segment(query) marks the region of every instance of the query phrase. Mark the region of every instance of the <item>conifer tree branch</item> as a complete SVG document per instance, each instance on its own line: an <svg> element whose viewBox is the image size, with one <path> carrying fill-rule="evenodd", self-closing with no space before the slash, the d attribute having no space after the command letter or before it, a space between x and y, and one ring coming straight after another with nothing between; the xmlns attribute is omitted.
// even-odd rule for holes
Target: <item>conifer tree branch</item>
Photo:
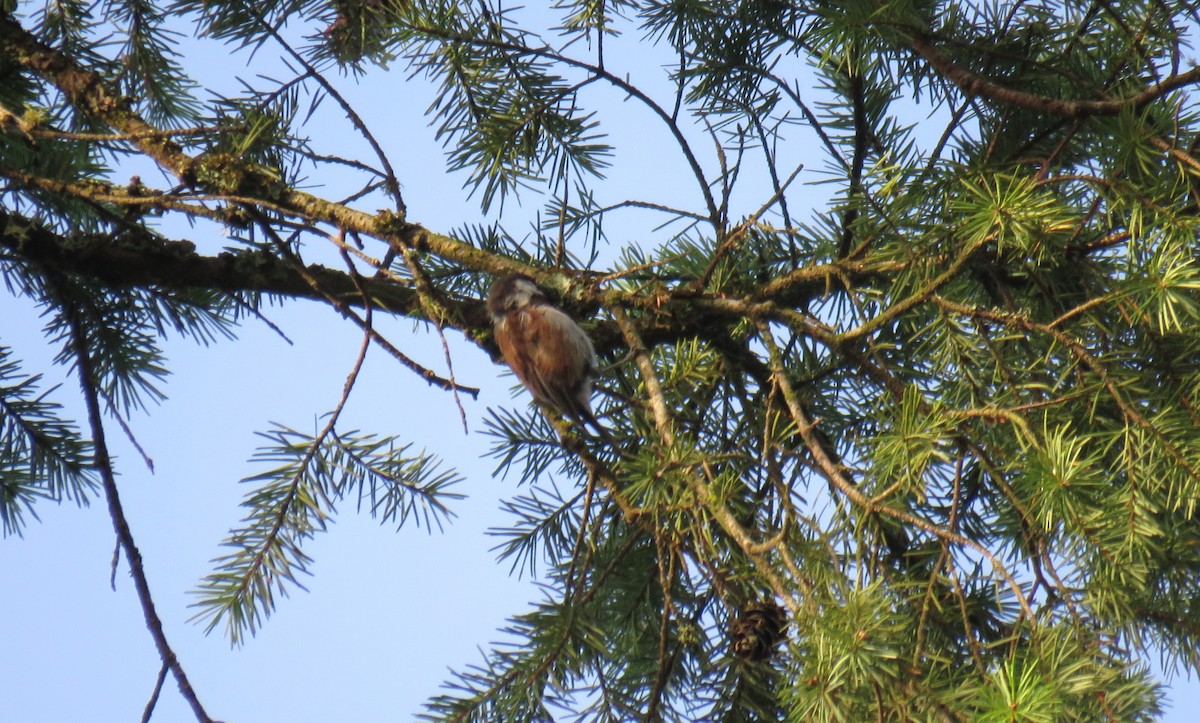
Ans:
<svg viewBox="0 0 1200 723"><path fill-rule="evenodd" d="M284 542L293 523L289 520L310 503L318 509L320 504L302 499L311 486L316 487L326 510L332 509L333 503L324 489L318 485L310 485L311 465L322 456L322 448L330 437L336 437L336 425L345 409L363 366L372 339L368 330L363 335L356 357L344 381L341 395L321 430L310 440L290 479L285 480L284 492L277 507L265 522L266 529L263 535L255 540L246 564L238 570L236 584L227 592L228 598L236 604L255 599L255 591L277 577L287 577L291 574L278 564L277 550L288 544ZM234 606L213 607L204 611L210 619L209 627L215 626ZM367 306L366 323L370 329L371 311ZM255 606L252 601L247 607Z"/></svg>
<svg viewBox="0 0 1200 723"><path fill-rule="evenodd" d="M1154 83L1138 93L1122 99L1102 100L1067 100L1036 95L1004 87L962 68L938 49L929 35L914 31L909 37L913 50L927 61L940 74L955 85L969 98L980 98L1040 113L1071 119L1084 118L1090 116L1114 116L1124 111L1141 108L1181 88L1200 82L1200 66L1175 74Z"/></svg>
<svg viewBox="0 0 1200 723"><path fill-rule="evenodd" d="M780 388L797 429L822 473L847 499L866 512L882 514L952 543L970 548L988 560L996 574L1006 581L1028 620L1035 620L1033 612L1019 583L994 554L976 541L955 532L886 505L877 504L848 479L835 460L831 459L818 435L816 426L805 411L783 365L781 353L768 326L759 323L759 332L770 353L770 360L775 382Z"/></svg>
<svg viewBox="0 0 1200 723"><path fill-rule="evenodd" d="M96 467L104 490L110 516L120 547L124 551L147 627L155 644L164 666L169 667L183 697L200 723L214 723L199 699L182 665L167 639L150 590L141 554L136 545L121 502L107 445L100 402L100 390L89 347L85 338L84 323L74 301L60 290L60 304L70 326L71 344L89 421Z"/></svg>
<svg viewBox="0 0 1200 723"><path fill-rule="evenodd" d="M167 675L170 671L169 666L164 663L161 667L154 687L151 696L147 702L141 719L141 723L149 723L151 719Z"/></svg>
<svg viewBox="0 0 1200 723"><path fill-rule="evenodd" d="M687 138L678 124L677 118L658 103L643 90L627 80L608 72L603 66L569 57L545 47L536 48L488 38L466 36L426 26L409 26L413 30L441 40L445 42L462 43L501 50L531 57L551 60L589 73L635 98L649 109L666 124L687 161L703 197L708 214L705 218L719 234L722 230L722 219L719 207L712 193L709 182Z"/></svg>
<svg viewBox="0 0 1200 723"><path fill-rule="evenodd" d="M355 271L350 262L346 273L357 294L358 303L366 312L362 317L352 311L345 299L326 290L299 257L265 220L259 217L259 225L265 235L270 238L280 257L290 262L296 272L320 298L327 302L344 317L360 327L367 336L411 371L430 384L452 392L464 391L474 396L478 395L479 389L462 386L437 374L430 369L421 365L400 350L375 329L371 321L373 309L376 305L372 297L368 295L364 280ZM435 316L432 322L442 329ZM422 301L423 310L427 311Z"/></svg>
<svg viewBox="0 0 1200 723"><path fill-rule="evenodd" d="M457 389L455 376L409 359L374 327L386 313L457 331L496 359L491 321L479 296L490 275L523 272L586 331L600 359L598 413L612 435L601 440L550 414L494 412L495 455L535 490L503 505L519 518L501 548L546 583L547 599L505 629L512 636L429 705L432 718L529 720L559 705L582 717L807 720L1079 718L1138 720L1156 715L1166 689L1138 664L1152 653L1197 671L1194 592L1200 536L1194 521L1200 483L1200 270L1196 263L1200 69L1183 65L1200 20L1189 8L1152 1L1053 14L1063 3L955 6L939 18L906 3L566 3L562 28L497 2L333 3L314 16L290 6L180 0L178 22L157 4L114 1L95 19L71 1L21 15L0 11L0 197L0 279L14 293L50 309L45 335L67 364L89 352L93 407L137 406L160 396L167 337L225 334L265 296L316 300L362 330L358 359L373 342L431 382ZM392 518L442 516L441 478L393 453L396 438L278 429L255 461L276 465L244 502L248 520L199 592L210 615L226 602L233 635L250 634L309 560L299 548L350 489ZM436 88L430 117L453 172L482 193L485 221L442 236L409 221L382 145L323 70L338 65L373 91L373 67L400 62ZM232 99L195 91L180 66L133 36L147 22L163 31L194 21L205 39L244 45L259 77ZM11 425L0 455L0 513L40 496L81 499L87 485L35 447L44 441ZM606 131L627 118L662 130L651 173L598 180L630 159ZM364 162L327 133L308 141L319 102L337 101ZM130 162L164 169L169 191L112 182ZM37 424L59 417L19 382L5 394ZM188 241L163 238L152 229L158 218L201 222ZM226 584L242 568L269 582L246 594ZM599 38L637 28L648 42L600 47ZM287 64L291 79L272 80L261 54ZM77 439L86 468L93 455L66 424L51 439ZM429 217L466 218L472 209L429 207ZM113 26L119 40L129 24L129 45L95 44ZM300 185L311 161L326 192ZM751 607L772 608L747 640ZM239 247L197 236L221 226ZM441 183L424 168L408 183ZM660 227L627 234L625 220ZM510 230L532 219L529 237Z"/></svg>
<svg viewBox="0 0 1200 723"><path fill-rule="evenodd" d="M1025 333L1034 332L1045 335L1069 351L1072 356L1094 373L1109 396L1128 420L1154 437L1172 459L1194 480L1200 482L1200 470L1167 436L1162 428L1148 419L1132 405L1112 378L1107 368L1094 355L1090 353L1082 342L1051 325L1037 323L1022 315L1000 312L982 308L972 308L938 296L933 299L937 305L947 310L967 316L995 321Z"/></svg>
<svg viewBox="0 0 1200 723"><path fill-rule="evenodd" d="M215 165L219 166L225 187L213 189L223 196L235 195L242 201L314 222L322 222L344 230L377 238L399 247L423 248L446 259L495 273L531 271L527 266L492 254L446 236L430 232L391 213L367 214L288 187L247 161L231 156L216 158L189 155L176 143L162 134L133 110L129 101L110 89L96 72L82 67L72 58L46 45L24 29L10 16L0 13L0 49L20 64L53 84L80 110L130 138L135 147L186 186L211 184Z"/></svg>
<svg viewBox="0 0 1200 723"><path fill-rule="evenodd" d="M791 590L770 566L762 550L732 512L719 500L703 477L699 469L685 476L689 486L723 529L769 583L772 589L794 615L800 615L800 608ZM622 309L614 307L609 309L624 336L647 391L656 429L664 446L670 447L676 443L674 424L667 406L661 384L647 348L638 331ZM703 471L711 476L711 470Z"/></svg>
<svg viewBox="0 0 1200 723"><path fill-rule="evenodd" d="M317 264L304 265L302 274L293 263L269 252L249 249L223 252L215 256L200 255L191 241L168 239L132 226L119 235L79 233L65 237L18 213L0 208L0 248L18 258L24 258L48 268L93 279L115 287L153 286L174 289L205 288L234 293L260 293L325 301L329 295L353 307L364 302L349 274ZM371 277L360 280L373 304L389 313L418 317L422 309L414 289L386 278ZM452 302L457 317L473 328L488 324L482 302Z"/></svg>
<svg viewBox="0 0 1200 723"><path fill-rule="evenodd" d="M227 209L207 207L203 202L214 201L224 203L253 202L252 198L241 198L231 194L190 193L186 194L166 193L145 188L138 180L124 187L94 179L77 182L71 182L37 176L0 165L0 176L10 179L16 188L39 191L74 198L95 206L114 206L135 214L152 214L167 211L176 211L194 218L235 225L239 221Z"/></svg>
<svg viewBox="0 0 1200 723"><path fill-rule="evenodd" d="M306 74L313 79L333 98L346 114L352 125L367 142L379 161L383 177L383 185L388 195L393 199L397 213L402 217L406 214L406 207L401 194L399 181L388 157L366 124L357 112L319 70L310 63L285 40L271 24L253 10L253 6L247 6L248 11L255 14L264 31L269 35L286 51L288 55L304 69Z"/></svg>

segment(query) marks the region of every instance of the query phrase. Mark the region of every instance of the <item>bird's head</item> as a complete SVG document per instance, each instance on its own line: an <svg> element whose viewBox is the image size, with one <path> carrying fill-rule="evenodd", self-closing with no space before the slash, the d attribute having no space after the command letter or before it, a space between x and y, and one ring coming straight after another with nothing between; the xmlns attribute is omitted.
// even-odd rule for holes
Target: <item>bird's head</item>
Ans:
<svg viewBox="0 0 1200 723"><path fill-rule="evenodd" d="M538 288L532 279L521 274L508 274L498 279L491 288L487 303L488 312L495 322L512 312L536 304L545 303L547 299L546 295Z"/></svg>

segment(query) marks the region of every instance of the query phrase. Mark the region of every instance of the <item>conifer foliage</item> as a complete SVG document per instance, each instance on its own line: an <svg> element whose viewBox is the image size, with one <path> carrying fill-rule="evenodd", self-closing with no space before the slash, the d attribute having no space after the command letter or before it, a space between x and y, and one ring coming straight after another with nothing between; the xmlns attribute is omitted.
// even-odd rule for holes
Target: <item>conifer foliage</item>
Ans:
<svg viewBox="0 0 1200 723"><path fill-rule="evenodd" d="M497 274L526 273L587 327L604 366L594 404L611 440L517 403L492 411L487 423L499 469L522 479L499 550L517 568L534 568L549 597L507 627L508 641L431 693L427 716L457 720L740 720L1127 721L1153 718L1164 693L1145 665L1151 656L1200 675L1200 280L1196 239L1200 224L1200 68L1188 50L1200 33L1200 3L1151 1L567 0L531 9L493 0L4 2L0 11L0 273L8 293L36 303L60 362L78 375L86 419L72 420L47 398L39 374L0 345L0 524L18 535L48 501L104 501L163 662L201 722L211 719L162 630L120 499L106 439L163 393L165 333L209 341L261 322L265 299L315 299L335 309L416 383L443 387L448 405L472 389L418 363L372 325L382 315L403 316L496 352L483 299ZM343 428L342 401L311 434L279 426L264 431L243 521L197 590L197 620L237 642L257 631L311 562L304 545L348 499L394 525L442 525L453 512L463 480L417 440ZM433 229L401 194L422 179L396 167L341 89L385 68L438 89L427 115L488 225ZM691 206L610 187L605 175L623 152L607 125L616 104L663 131ZM281 57L294 77L255 76L239 97L215 97L193 82L173 40L182 32ZM309 125L314 102L336 105L367 153L349 158L314 142ZM227 234L236 248L214 255L162 230L171 219ZM516 200L545 204L532 237L509 227ZM322 196L323 171L358 178L350 198ZM618 238L608 230L632 214L656 219L644 237ZM122 170L133 161L158 169L162 187Z"/></svg>

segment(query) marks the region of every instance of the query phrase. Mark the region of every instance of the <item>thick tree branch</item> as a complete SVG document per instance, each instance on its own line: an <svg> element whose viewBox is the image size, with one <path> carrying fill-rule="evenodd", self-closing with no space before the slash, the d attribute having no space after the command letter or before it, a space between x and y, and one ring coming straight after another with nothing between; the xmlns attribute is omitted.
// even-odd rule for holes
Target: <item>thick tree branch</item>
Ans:
<svg viewBox="0 0 1200 723"><path fill-rule="evenodd" d="M267 251L245 249L208 256L197 253L192 241L168 239L133 229L124 235L92 234L60 235L29 219L0 207L0 248L18 257L67 273L87 277L115 287L154 286L172 289L204 288L234 293L261 293L325 301L328 294L349 305L361 306L364 302L350 274L316 264L307 265L302 275L291 262ZM374 307L392 314L421 317L421 304L414 290L385 277L364 277L360 280ZM447 301L469 328L485 328L488 322L482 301ZM320 286L315 290L309 279Z"/></svg>
<svg viewBox="0 0 1200 723"><path fill-rule="evenodd" d="M1114 116L1126 110L1140 108L1180 88L1200 82L1200 66L1168 77L1127 98L1107 100L1067 100L1041 96L1001 86L960 67L938 49L929 37L915 32L909 39L913 50L926 59L935 70L958 87L969 98L979 97L992 101L1015 106L1040 113L1072 119L1093 116Z"/></svg>

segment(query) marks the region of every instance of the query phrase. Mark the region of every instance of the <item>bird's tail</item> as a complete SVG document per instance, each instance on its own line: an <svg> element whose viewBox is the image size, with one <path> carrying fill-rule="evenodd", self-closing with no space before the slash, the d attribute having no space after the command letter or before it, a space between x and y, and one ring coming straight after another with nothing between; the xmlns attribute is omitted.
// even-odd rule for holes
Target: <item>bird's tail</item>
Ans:
<svg viewBox="0 0 1200 723"><path fill-rule="evenodd" d="M585 428L590 426L604 443L608 446L619 452L615 439L603 424L601 424L591 411L587 409L583 409L578 412L577 417L577 421Z"/></svg>

